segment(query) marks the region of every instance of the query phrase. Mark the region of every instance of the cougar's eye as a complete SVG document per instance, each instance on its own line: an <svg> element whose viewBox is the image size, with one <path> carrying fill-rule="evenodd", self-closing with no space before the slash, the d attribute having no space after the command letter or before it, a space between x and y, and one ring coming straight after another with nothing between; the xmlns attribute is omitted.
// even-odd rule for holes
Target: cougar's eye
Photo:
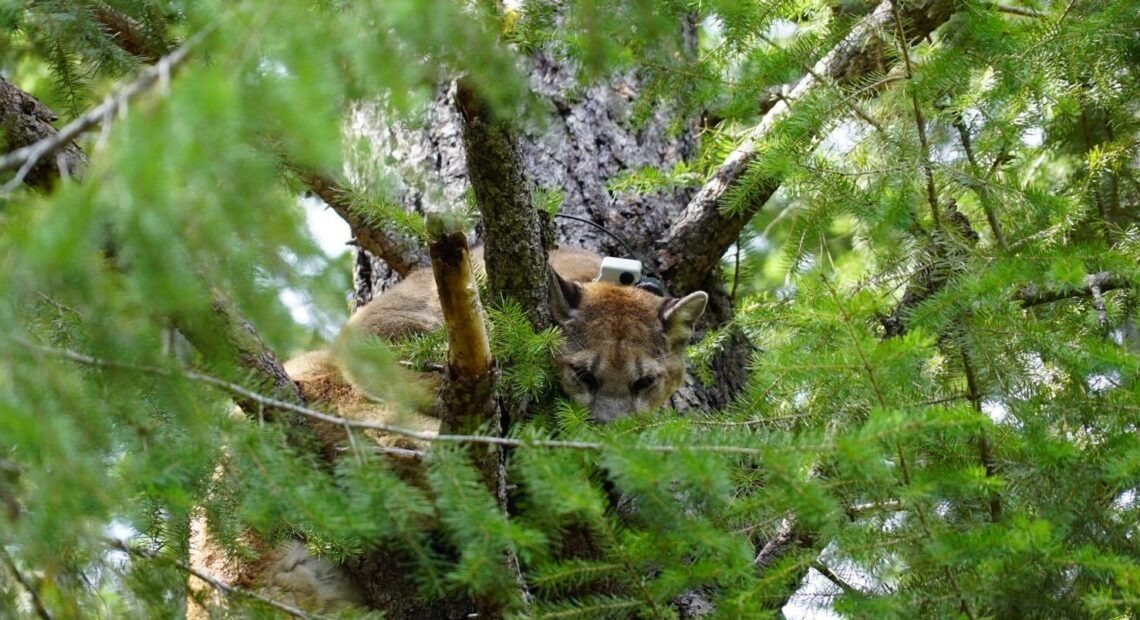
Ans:
<svg viewBox="0 0 1140 620"><path fill-rule="evenodd" d="M576 367L572 369L575 378L592 392L597 391L599 384L597 379L593 373L586 369L581 367Z"/></svg>
<svg viewBox="0 0 1140 620"><path fill-rule="evenodd" d="M653 387L657 381L655 377L651 376L646 376L640 378L630 385L630 389L632 393L636 394L647 390Z"/></svg>

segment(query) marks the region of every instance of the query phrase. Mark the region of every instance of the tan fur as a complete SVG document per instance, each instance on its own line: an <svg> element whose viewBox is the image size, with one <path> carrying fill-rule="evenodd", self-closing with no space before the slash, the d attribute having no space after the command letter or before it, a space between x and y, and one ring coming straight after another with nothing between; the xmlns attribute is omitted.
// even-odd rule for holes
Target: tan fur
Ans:
<svg viewBox="0 0 1140 620"><path fill-rule="evenodd" d="M595 422L608 422L626 415L660 408L681 385L684 375L683 349L692 333L692 324L703 310L707 297L704 293L695 293L681 300L667 300L637 288L597 282L575 285L578 300L564 310L562 325L565 341L557 356L564 390L579 403L588 407Z"/></svg>
<svg viewBox="0 0 1140 620"><path fill-rule="evenodd" d="M316 407L323 406L332 413L350 420L376 422L434 434L438 431L440 420L430 416L430 405L417 412L401 411L369 397L349 381L339 362L330 351L321 350L305 353L285 363L285 370L297 384L305 401ZM313 427L323 451L331 457L335 449L342 446L346 437L343 426L314 420ZM430 446L424 441L370 429L363 432L378 445L422 451ZM403 372L397 370L398 380L421 383L426 391L433 393L438 386L438 378L435 374Z"/></svg>
<svg viewBox="0 0 1140 620"><path fill-rule="evenodd" d="M411 272L402 280L353 314L338 338L361 332L385 339L391 340L432 331L443 325L442 311L439 304L438 291L431 269L424 268ZM566 280L576 282L589 282L599 273L602 257L587 250L572 248L560 248L549 253L549 263ZM471 260L476 273L483 273L483 247L471 251Z"/></svg>
<svg viewBox="0 0 1140 620"><path fill-rule="evenodd" d="M663 298L633 287L591 282L600 270L601 256L584 250L560 248L549 255L556 277L551 283L551 308L561 324L566 339L556 357L561 370L561 382L568 395L589 408L594 420L604 423L631 413L660 408L680 385L684 375L683 349L708 297L697 292L680 300ZM312 611L328 613L358 605L364 600L356 586L338 566L312 556L300 541L287 541L251 563L235 564L209 537L201 516L192 523L191 564L236 585L247 585L275 599ZM381 422L432 433L438 432L439 420L430 416L427 405L416 412L400 412L367 395L367 388L332 351L308 352L286 362L285 368L308 403L345 418ZM337 338L336 351L365 334L389 341L435 330L443 324L434 277L429 269L417 270L353 315ZM313 423L322 450L330 459L344 446L345 430L339 424ZM378 445L417 450L427 449L426 442L369 430L366 435ZM421 382L428 393L434 394L439 386L437 375L406 373L382 378L388 382ZM421 474L417 462L394 456L392 463L412 482ZM192 599L188 616L195 620L209 616ZM477 271L482 270L482 250L471 253ZM196 592L207 586L199 581L191 586Z"/></svg>

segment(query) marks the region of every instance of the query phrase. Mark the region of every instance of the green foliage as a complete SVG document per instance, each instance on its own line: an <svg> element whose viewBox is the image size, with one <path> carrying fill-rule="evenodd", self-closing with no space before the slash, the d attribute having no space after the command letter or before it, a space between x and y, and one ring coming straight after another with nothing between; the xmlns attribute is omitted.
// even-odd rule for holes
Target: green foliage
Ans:
<svg viewBox="0 0 1140 620"><path fill-rule="evenodd" d="M188 62L83 143L92 161L86 176L42 195L19 189L0 201L0 606L14 616L33 616L32 593L57 617L167 617L181 610L188 522L198 513L234 558L253 559L250 533L267 544L299 537L314 554L335 561L392 553L426 604L464 594L520 617L674 617L677 597L699 590L727 617L773 617L805 580L836 580L822 604L854 617L1131 617L1140 609L1138 374L1140 55L1140 6L1130 0L1020 2L1037 17L999 11L987 2L963 1L951 22L905 51L889 33L881 67L853 81L825 85L803 98L753 145L758 154L719 205L732 216L754 213L725 262L737 313L689 352L698 379L714 383L716 356L742 337L753 345L746 386L723 410L641 417L601 427L555 393L557 330L534 332L519 306L503 302L488 309L500 398L533 403L536 415L511 427L509 517L485 487L468 450L434 443L421 479L404 478L359 435L332 466L280 424L233 416L227 395L185 371L193 369L257 390L216 329L216 292L279 354L313 348L315 327L294 324L281 291L306 290L327 309L342 306L348 266L319 252L305 231L293 165L327 173L351 166L349 205L373 224L421 238L424 224L390 199L397 182L363 163L384 153L337 140L349 107L367 102L400 123L419 124L442 75L465 74L495 110L539 127L544 115L518 66L537 51L575 60L573 82L583 89L635 70L642 79L630 123L661 113L706 112L707 129L693 158L671 170L631 168L610 182L612 191L646 193L696 187L744 140L774 96L843 37L869 2L630 1L529 2L502 15L493 3L395 1L302 3L118 0L107 2L0 2L0 60L13 80L71 119L154 59L201 32ZM353 367L367 375L370 392L403 409L424 404L411 383L393 380L400 361L418 368L445 363L447 338L440 331L389 345L356 342ZM101 21L101 6L138 25L136 49ZM127 559L113 553L107 539L113 524L149 553ZM553 187L533 195L534 206L553 214L563 195ZM508 556L516 558L534 602L525 604ZM788 549L759 564L767 542L789 538ZM912 77L889 68L909 51ZM235 599L234 614L271 613ZM925 119L926 146L916 130L915 104ZM677 27L692 14L694 39ZM196 333L193 351L176 334Z"/></svg>
<svg viewBox="0 0 1140 620"><path fill-rule="evenodd" d="M499 389L513 398L522 399L528 396L532 397L547 391L554 386L557 380L553 363L553 355L560 344L560 333L552 328L535 333L522 307L515 302L504 300L487 311L491 332L493 356L501 367Z"/></svg>

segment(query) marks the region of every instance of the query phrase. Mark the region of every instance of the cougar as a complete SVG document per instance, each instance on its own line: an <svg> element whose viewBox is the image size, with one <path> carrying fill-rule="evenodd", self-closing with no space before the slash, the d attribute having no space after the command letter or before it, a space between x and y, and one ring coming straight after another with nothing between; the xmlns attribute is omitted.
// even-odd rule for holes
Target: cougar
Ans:
<svg viewBox="0 0 1140 620"><path fill-rule="evenodd" d="M558 249L550 253L549 300L551 312L565 336L555 357L564 393L589 410L592 420L601 423L660 408L681 385L684 375L683 353L709 297L702 291L679 298L662 297L639 287L592 281L600 270L602 256L581 249ZM325 613L360 605L364 597L339 566L310 555L299 541L289 541L244 569L235 568L209 539L201 518L192 525L191 563L213 574L230 576L282 601ZM439 420L430 416L429 402L419 412L401 413L370 398L365 381L358 381L331 351L313 351L288 361L285 367L308 402L325 406L341 417L390 423L431 433L439 430ZM402 281L355 312L337 338L338 343L367 336L394 340L435 330L444 324L433 273L427 268L412 271ZM333 450L343 437L343 429L336 425L314 424L323 451ZM375 432L369 437L379 445L408 449L425 449L424 442ZM408 372L397 381L421 382L429 393L438 386L434 377ZM205 618L207 613L192 600L189 618ZM477 271L482 269L482 249L472 251L472 261ZM394 459L398 467L415 467L408 463Z"/></svg>

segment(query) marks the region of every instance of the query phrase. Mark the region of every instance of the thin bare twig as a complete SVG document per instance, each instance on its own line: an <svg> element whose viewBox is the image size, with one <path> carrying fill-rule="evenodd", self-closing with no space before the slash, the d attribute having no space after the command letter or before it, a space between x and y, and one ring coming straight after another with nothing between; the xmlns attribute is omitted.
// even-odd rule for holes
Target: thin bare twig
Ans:
<svg viewBox="0 0 1140 620"><path fill-rule="evenodd" d="M0 157L0 171L17 170L17 174L0 189L1 193L8 193L16 189L24 180L35 165L43 158L51 155L94 127L106 123L132 99L158 85L167 85L172 72L184 63L193 47L201 41L213 28L207 27L189 39L181 46L146 69L134 80L111 94L102 102L71 122L54 135L6 154Z"/></svg>
<svg viewBox="0 0 1140 620"><path fill-rule="evenodd" d="M209 574L178 561L160 557L154 552L129 545L124 541L116 539L107 539L107 544L112 548L125 553L133 557L151 560L161 560L201 580L222 594L229 597L238 597L252 599L299 619L306 620L317 620L322 617L311 615L295 607L267 597L256 592L231 585Z"/></svg>
<svg viewBox="0 0 1140 620"><path fill-rule="evenodd" d="M522 448L528 447L599 451L608 448L605 444L597 442L554 440L520 439L479 435L447 435L420 431L383 423L347 419L303 406L264 396L242 386L205 374L187 370L178 371L157 367L102 359L64 349L42 346L19 337L9 336L12 341L26 348L93 367L126 370L173 378L182 378L212 386L268 407L275 407L328 423L354 428L375 430L428 442L481 444ZM734 446L699 444L690 446L634 444L628 447L662 453L673 453L689 451L757 456L764 455L761 449Z"/></svg>
<svg viewBox="0 0 1140 620"><path fill-rule="evenodd" d="M987 218L990 228L999 247L1004 251L1007 247L1003 232L992 203L992 196L981 175L981 169L975 157L969 132L964 120L959 115L954 125L959 135L971 172L979 181L974 187Z"/></svg>

